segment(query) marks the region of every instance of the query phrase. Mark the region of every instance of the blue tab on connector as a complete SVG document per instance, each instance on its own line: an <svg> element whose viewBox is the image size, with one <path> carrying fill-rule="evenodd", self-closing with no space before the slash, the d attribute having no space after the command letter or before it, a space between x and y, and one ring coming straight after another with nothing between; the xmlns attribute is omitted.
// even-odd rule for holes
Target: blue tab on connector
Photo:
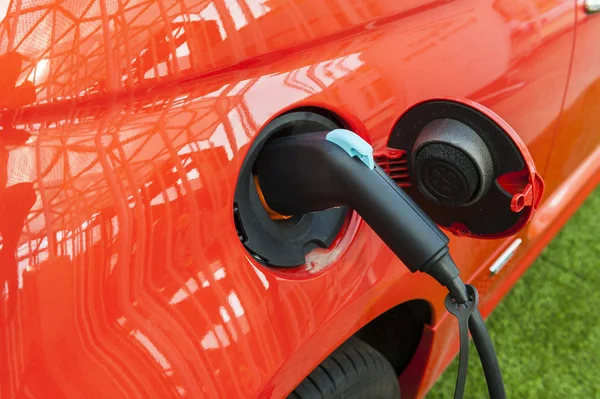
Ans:
<svg viewBox="0 0 600 399"><path fill-rule="evenodd" d="M343 129L334 129L326 135L326 140L332 142L340 147L352 157L358 157L369 169L373 170L375 166L375 162L373 156L373 149L371 145L355 133L349 130Z"/></svg>

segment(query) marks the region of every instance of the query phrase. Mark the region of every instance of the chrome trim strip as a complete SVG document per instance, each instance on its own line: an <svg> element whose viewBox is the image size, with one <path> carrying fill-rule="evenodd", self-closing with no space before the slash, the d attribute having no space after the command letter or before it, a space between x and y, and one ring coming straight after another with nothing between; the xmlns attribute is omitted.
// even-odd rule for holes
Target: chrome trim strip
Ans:
<svg viewBox="0 0 600 399"><path fill-rule="evenodd" d="M498 257L498 259L490 266L489 270L492 276L500 272L502 269L515 254L518 248L522 244L522 239L518 238Z"/></svg>
<svg viewBox="0 0 600 399"><path fill-rule="evenodd" d="M586 13L590 14L591 13L595 13L600 11L600 0L585 0L584 5L584 6Z"/></svg>

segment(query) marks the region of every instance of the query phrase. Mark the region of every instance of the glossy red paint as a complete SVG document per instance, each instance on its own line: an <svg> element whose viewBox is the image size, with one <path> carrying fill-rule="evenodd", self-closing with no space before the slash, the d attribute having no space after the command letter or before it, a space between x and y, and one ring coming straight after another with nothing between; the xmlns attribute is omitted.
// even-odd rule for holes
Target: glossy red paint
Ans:
<svg viewBox="0 0 600 399"><path fill-rule="evenodd" d="M594 44L596 18L583 15L581 2L573 0L416 0L409 2L378 0L287 0L160 0L70 1L14 0L4 6L0 32L0 86L4 95L0 120L0 229L2 239L0 270L3 289L0 311L0 397L282 397L339 344L375 317L410 298L429 301L434 315L417 354L401 378L404 397L422 397L457 351L455 325L443 309L444 290L422 275L411 275L356 216L331 249L314 253L310 263L295 271L275 271L258 264L245 252L236 235L231 211L237 173L250 143L263 126L283 111L314 105L334 112L382 151L395 120L413 104L435 97L465 97L494 111L518 133L550 190L529 227L518 235L524 242L512 261L493 279L487 278L487 268L513 239L478 242L470 238L452 238L451 250L466 279L480 285L483 310L487 315L598 181L598 134L590 133L595 121L585 107L594 102L594 86L600 71L585 54ZM568 118L582 121L575 128Z"/></svg>

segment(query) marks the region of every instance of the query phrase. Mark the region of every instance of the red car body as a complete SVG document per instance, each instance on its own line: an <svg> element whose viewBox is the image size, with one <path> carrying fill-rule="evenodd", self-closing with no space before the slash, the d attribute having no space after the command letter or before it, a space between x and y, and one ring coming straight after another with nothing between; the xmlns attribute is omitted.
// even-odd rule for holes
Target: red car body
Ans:
<svg viewBox="0 0 600 399"><path fill-rule="evenodd" d="M312 106L333 112L383 154L393 125L410 106L432 98L464 97L491 109L520 134L546 184L545 195L530 224L514 237L494 240L452 237L451 252L465 279L479 287L483 316L488 315L600 180L600 52L597 45L600 17L587 13L582 0L321 0L13 0L0 6L1 136L0 157L0 283L0 394L1 398L107 397L278 398L287 395L325 357L364 326L415 304L423 321L400 375L403 398L423 397L458 350L456 324L443 308L444 289L426 275L411 274L358 216L352 216L344 232L329 249L314 250L307 265L292 269L271 269L260 264L245 251L236 234L232 210L236 178L250 144L267 122L288 110ZM488 268L518 237L523 242L498 274L491 276Z"/></svg>

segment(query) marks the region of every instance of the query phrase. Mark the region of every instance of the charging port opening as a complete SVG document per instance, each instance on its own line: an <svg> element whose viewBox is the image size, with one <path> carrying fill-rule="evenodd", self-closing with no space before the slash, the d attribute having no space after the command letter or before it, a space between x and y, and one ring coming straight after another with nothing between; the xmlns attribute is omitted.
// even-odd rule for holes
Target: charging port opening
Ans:
<svg viewBox="0 0 600 399"><path fill-rule="evenodd" d="M262 194L255 175L255 163L262 148L271 139L289 135L332 130L345 127L345 123L336 115L329 111L316 108L300 108L281 115L266 125L255 139L243 163L237 183L234 202L234 219L240 240L253 258L268 266L281 267L297 267L305 264L305 256L314 249L331 247L343 228L349 212L347 208L334 208L323 211L299 215L282 215L270 209Z"/></svg>

